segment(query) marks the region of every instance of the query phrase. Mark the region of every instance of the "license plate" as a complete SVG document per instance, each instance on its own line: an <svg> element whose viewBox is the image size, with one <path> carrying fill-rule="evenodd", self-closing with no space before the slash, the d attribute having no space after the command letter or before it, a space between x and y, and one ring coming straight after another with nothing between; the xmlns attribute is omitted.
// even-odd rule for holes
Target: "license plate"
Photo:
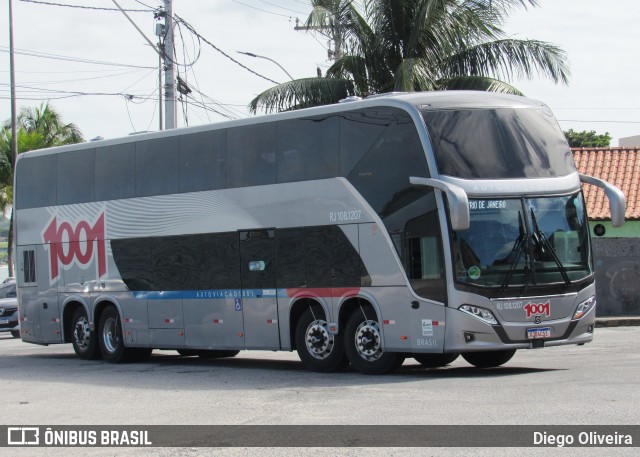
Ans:
<svg viewBox="0 0 640 457"><path fill-rule="evenodd" d="M532 329L527 329L527 338L530 339L539 339L550 338L551 336L551 329L549 328L530 328Z"/></svg>
<svg viewBox="0 0 640 457"><path fill-rule="evenodd" d="M7 324L9 323L9 319L0 319L0 325Z"/></svg>

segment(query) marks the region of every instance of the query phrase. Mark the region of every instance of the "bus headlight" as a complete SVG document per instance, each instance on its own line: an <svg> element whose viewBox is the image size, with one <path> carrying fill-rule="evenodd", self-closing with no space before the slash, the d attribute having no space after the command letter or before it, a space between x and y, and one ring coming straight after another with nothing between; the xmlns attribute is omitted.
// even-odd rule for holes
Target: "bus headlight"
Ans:
<svg viewBox="0 0 640 457"><path fill-rule="evenodd" d="M597 297L593 296L592 297L585 301L579 304L573 317L573 319L578 319L582 317L590 310L595 307L596 303L596 298Z"/></svg>
<svg viewBox="0 0 640 457"><path fill-rule="evenodd" d="M464 304L458 308L458 309L479 319L489 324L496 325L498 324L497 320L494 315L490 310L481 307Z"/></svg>

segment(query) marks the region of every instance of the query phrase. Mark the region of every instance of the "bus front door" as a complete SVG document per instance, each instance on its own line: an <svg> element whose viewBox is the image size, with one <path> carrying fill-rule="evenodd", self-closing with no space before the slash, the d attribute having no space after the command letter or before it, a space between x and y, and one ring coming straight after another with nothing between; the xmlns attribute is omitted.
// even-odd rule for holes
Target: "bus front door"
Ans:
<svg viewBox="0 0 640 457"><path fill-rule="evenodd" d="M240 231L240 243L242 298L236 305L243 307L245 347L249 349L280 349L276 287L276 271L274 249L274 230L260 230Z"/></svg>

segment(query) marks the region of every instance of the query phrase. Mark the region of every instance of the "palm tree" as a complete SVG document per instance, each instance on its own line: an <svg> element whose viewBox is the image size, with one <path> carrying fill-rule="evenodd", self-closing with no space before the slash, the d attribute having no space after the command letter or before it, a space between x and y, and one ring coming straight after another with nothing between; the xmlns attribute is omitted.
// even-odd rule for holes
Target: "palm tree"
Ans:
<svg viewBox="0 0 640 457"><path fill-rule="evenodd" d="M84 139L78 127L74 123L64 124L58 112L48 104L43 104L35 108L22 108L17 118L17 133L18 153L51 147L82 142ZM11 122L6 120L0 132L0 211L3 215L13 206L13 187L14 167L11 140ZM12 255L13 233L13 212L11 213L8 240L8 254L9 276L13 275Z"/></svg>
<svg viewBox="0 0 640 457"><path fill-rule="evenodd" d="M326 30L340 48L335 61L323 77L307 78L287 82L266 90L251 101L249 107L254 114L259 110L270 112L302 108L336 102L348 95L367 96L372 94L396 91L469 90L482 90L521 94L519 90L505 81L515 77L532 79L537 73L546 76L556 83L568 83L569 72L564 51L551 44L535 40L520 40L508 38L501 27L512 10L537 5L537 0L365 0L362 11L353 0L312 0L313 10L306 23L310 30Z"/></svg>

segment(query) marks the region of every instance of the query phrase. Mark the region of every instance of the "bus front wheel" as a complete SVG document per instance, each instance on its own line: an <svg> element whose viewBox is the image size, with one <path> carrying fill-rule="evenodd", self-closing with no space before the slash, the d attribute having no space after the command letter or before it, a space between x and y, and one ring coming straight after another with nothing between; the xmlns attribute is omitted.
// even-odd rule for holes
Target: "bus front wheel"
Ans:
<svg viewBox="0 0 640 457"><path fill-rule="evenodd" d="M457 359L460 354L456 353L430 354L426 353L424 354L413 354L413 358L426 368L435 368L442 367L448 365Z"/></svg>
<svg viewBox="0 0 640 457"><path fill-rule="evenodd" d="M517 350L497 350L495 351L487 351L481 352L463 353L462 356L467 362L479 368L491 368L500 366L507 362L512 358L516 351Z"/></svg>
<svg viewBox="0 0 640 457"><path fill-rule="evenodd" d="M359 308L348 318L345 328L345 351L352 366L358 371L364 374L384 374L395 370L401 366L405 358L403 354L383 351L382 344L382 330L373 310L366 308Z"/></svg>
<svg viewBox="0 0 640 457"><path fill-rule="evenodd" d="M306 309L300 318L297 323L295 336L296 348L300 359L305 367L313 371L320 372L333 372L338 371L344 368L349 364L345 354L342 339L329 331L328 324L324 319L324 313L318 305L314 307Z"/></svg>

